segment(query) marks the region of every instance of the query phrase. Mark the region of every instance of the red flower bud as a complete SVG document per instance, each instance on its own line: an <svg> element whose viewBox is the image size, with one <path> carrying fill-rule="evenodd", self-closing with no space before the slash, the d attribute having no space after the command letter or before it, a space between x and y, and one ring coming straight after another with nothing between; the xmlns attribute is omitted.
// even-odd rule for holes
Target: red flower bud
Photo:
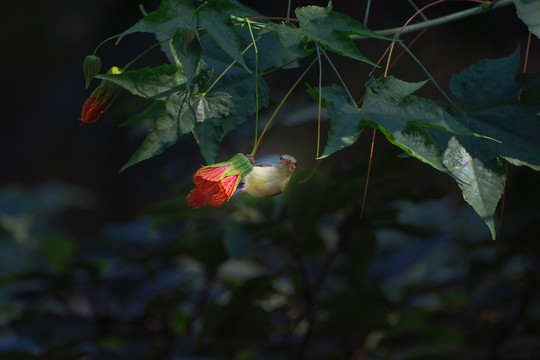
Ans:
<svg viewBox="0 0 540 360"><path fill-rule="evenodd" d="M109 107L116 99L122 88L109 80L103 80L90 96L84 103L82 107L80 120L82 124L93 123L100 119L101 114L109 108ZM113 67L106 73L111 74L117 74L121 73L120 69Z"/></svg>
<svg viewBox="0 0 540 360"><path fill-rule="evenodd" d="M84 59L83 66L83 71L85 78L85 88L87 89L89 85L91 80L100 72L101 68L101 59L98 57L94 55L89 55Z"/></svg>

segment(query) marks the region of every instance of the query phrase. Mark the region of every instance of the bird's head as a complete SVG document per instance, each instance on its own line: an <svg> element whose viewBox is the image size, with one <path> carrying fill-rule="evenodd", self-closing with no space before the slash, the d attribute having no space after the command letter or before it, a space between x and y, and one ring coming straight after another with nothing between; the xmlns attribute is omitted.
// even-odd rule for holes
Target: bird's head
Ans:
<svg viewBox="0 0 540 360"><path fill-rule="evenodd" d="M279 162L278 164L282 165L286 165L290 167L291 171L295 169L296 167L296 160L293 156L289 155L282 155L279 160Z"/></svg>

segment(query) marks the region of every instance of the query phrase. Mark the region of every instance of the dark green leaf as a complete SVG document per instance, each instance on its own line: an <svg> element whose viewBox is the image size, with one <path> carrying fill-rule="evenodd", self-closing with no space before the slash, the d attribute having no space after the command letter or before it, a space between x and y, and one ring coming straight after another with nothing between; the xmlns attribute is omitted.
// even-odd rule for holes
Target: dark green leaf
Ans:
<svg viewBox="0 0 540 360"><path fill-rule="evenodd" d="M68 264L76 249L76 243L73 239L62 237L53 237L55 238L46 239L40 243L40 250L41 254L47 262L55 268L55 270L60 271L64 270Z"/></svg>
<svg viewBox="0 0 540 360"><path fill-rule="evenodd" d="M311 53L304 47L302 35L297 27L289 23L286 23L279 25L271 23L271 24L266 25L261 34L270 33L277 35L282 46L284 48L294 57L300 58L305 56Z"/></svg>
<svg viewBox="0 0 540 360"><path fill-rule="evenodd" d="M540 170L540 117L538 114L540 111L540 106L524 106L510 105L487 109L468 115L466 119L470 126L470 129L476 133L482 134L497 140L488 142L492 157L501 156L511 163L518 166L525 165L530 167L536 170Z"/></svg>
<svg viewBox="0 0 540 360"><path fill-rule="evenodd" d="M139 162L160 154L168 147L174 145L178 140L179 136L189 133L193 129L195 122L195 117L194 104L200 100L200 95L196 95L183 92L182 93L170 95L165 104L166 112L156 120L154 127L150 130L143 142L126 164L122 167L121 171Z"/></svg>
<svg viewBox="0 0 540 360"><path fill-rule="evenodd" d="M225 93L213 93L205 95L182 92L170 95L165 102L166 111L162 116L157 119L154 127L147 135L144 141L131 158L122 168L122 170L138 162L148 159L161 153L168 147L173 145L178 141L179 137L192 131L197 123L201 123L210 118L225 117L231 114L234 108L229 95ZM206 140L206 137L201 137Z"/></svg>
<svg viewBox="0 0 540 360"><path fill-rule="evenodd" d="M267 25L262 33L269 32L278 35L282 45L294 55L299 57L304 56L310 52L309 42L314 42L321 45L326 49L351 58L376 66L375 64L368 59L358 50L351 37L360 38L371 38L388 40L388 39L372 31L354 19L346 15L336 12L332 12L331 5L327 7L309 6L297 8L295 12L299 22L299 29L289 23L284 23L280 25L272 24Z"/></svg>
<svg viewBox="0 0 540 360"><path fill-rule="evenodd" d="M205 159L209 164L214 162L218 152L219 144L224 134L224 118L233 113L234 107L231 96L228 93L218 92L206 96L200 99L197 104L196 117L196 123L192 131L202 153Z"/></svg>
<svg viewBox="0 0 540 360"><path fill-rule="evenodd" d="M133 26L122 33L118 40L119 41L126 35L137 32L144 32L160 34L166 38L172 38L178 30L183 28L196 29L196 16L194 7L192 1L179 0L163 0L157 10L149 13Z"/></svg>
<svg viewBox="0 0 540 360"><path fill-rule="evenodd" d="M248 71L249 70L241 54L242 50L238 34L235 27L232 23L230 17L233 11L238 10L237 7L226 1L211 1L200 6L197 10L198 24L206 29L219 47L233 59L235 60Z"/></svg>
<svg viewBox="0 0 540 360"><path fill-rule="evenodd" d="M326 146L323 154L320 158L325 158L335 152L353 144L356 142L362 130L361 123L363 119L362 115L356 105L352 100L346 90L336 85L329 87L322 88L322 94L323 106L327 111L330 118L330 129ZM309 88L308 90L314 99L318 99L318 94L315 89Z"/></svg>
<svg viewBox="0 0 540 360"><path fill-rule="evenodd" d="M536 170L540 170L540 108L536 94L540 88L533 73L526 77L520 76L516 82L515 77L519 62L518 49L507 58L480 61L452 78L451 89L467 111L461 122L468 125L471 131L496 140L488 143L492 159L499 155L515 165L527 165ZM519 105L520 85L522 86L526 104Z"/></svg>
<svg viewBox="0 0 540 360"><path fill-rule="evenodd" d="M183 29L176 33L172 40L172 44L171 51L174 57L182 64L184 71L188 88L189 88L198 68L201 57L201 51L202 51L198 37L194 37L190 40L186 38L185 33L189 29Z"/></svg>
<svg viewBox="0 0 540 360"><path fill-rule="evenodd" d="M305 36L310 40L319 43L329 50L337 53L343 56L349 57L376 66L376 65L364 56L357 48L350 36L354 35L359 38L367 38L388 39L370 30L359 22L348 16L343 14L331 11L331 6L324 8L316 6L308 6L297 8L295 12L300 23L300 29L301 35Z"/></svg>
<svg viewBox="0 0 540 360"><path fill-rule="evenodd" d="M519 63L519 53L517 48L514 53L508 57L494 60L483 60L476 63L457 75L452 76L450 83L450 88L466 112L479 111L483 109L497 107L508 104L516 104L518 87L514 80Z"/></svg>
<svg viewBox="0 0 540 360"><path fill-rule="evenodd" d="M158 118L163 115L166 111L165 103L162 101L152 101L149 106L148 106L143 110L139 113L133 116L126 121L119 125L122 126L126 126L139 121L150 120L154 120Z"/></svg>

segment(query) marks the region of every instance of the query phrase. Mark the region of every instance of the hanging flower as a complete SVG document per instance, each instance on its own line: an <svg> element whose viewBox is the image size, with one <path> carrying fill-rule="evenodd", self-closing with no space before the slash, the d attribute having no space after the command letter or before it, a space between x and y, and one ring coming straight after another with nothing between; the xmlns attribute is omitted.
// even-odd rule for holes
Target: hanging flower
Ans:
<svg viewBox="0 0 540 360"><path fill-rule="evenodd" d="M188 196L188 204L193 208L199 208L207 204L214 206L220 206L233 195L243 177L247 175L253 168L252 161L248 156L238 153L232 157L229 161L201 167L194 175L194 181L196 188L191 191Z"/></svg>
<svg viewBox="0 0 540 360"><path fill-rule="evenodd" d="M103 80L90 96L84 103L82 107L80 122L83 124L93 123L98 121L102 113L108 109L111 104L115 101L122 88L111 81L107 80ZM120 74L121 70L116 67L112 67L106 74Z"/></svg>

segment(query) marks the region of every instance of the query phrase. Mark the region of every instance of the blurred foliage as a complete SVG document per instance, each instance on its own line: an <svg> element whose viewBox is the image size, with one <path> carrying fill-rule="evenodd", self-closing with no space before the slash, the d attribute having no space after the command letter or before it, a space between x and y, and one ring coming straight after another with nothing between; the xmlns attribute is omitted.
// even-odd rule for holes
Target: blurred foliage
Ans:
<svg viewBox="0 0 540 360"><path fill-rule="evenodd" d="M506 233L495 243L472 209L450 196L440 197L426 191L417 195L396 194L370 206L364 219L359 218L359 202L364 183L364 170L356 167L319 170L307 183L299 184L310 172L300 167L282 197L258 199L242 193L220 208L189 209L184 194L158 202L129 224L109 224L86 234L71 235L66 221L74 217L70 213L93 213L93 195L87 190L64 184L51 183L32 189L11 186L0 191L0 271L0 359L292 359L533 359L540 355L539 235L534 212L526 208L511 213ZM372 180L376 185L386 180L375 174Z"/></svg>

